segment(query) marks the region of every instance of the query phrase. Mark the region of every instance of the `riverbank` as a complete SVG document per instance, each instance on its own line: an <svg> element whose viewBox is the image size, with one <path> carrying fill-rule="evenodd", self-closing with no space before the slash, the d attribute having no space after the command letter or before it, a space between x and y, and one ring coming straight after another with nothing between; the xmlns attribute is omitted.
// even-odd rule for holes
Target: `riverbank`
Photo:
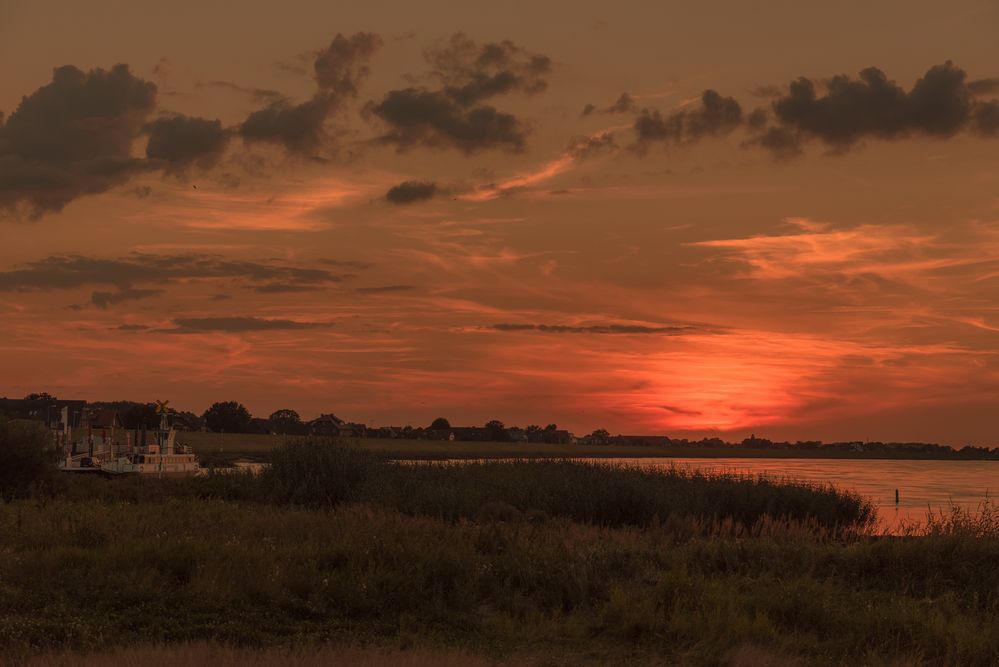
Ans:
<svg viewBox="0 0 999 667"><path fill-rule="evenodd" d="M779 459L875 460L979 460L956 456L942 456L928 452L784 449L737 447L658 447L652 446L482 442L358 438L343 440L362 450L380 453L392 458L418 460L534 458L723 458L729 457ZM178 434L178 442L191 445L206 464L227 465L239 459L266 463L272 452L291 438L287 436L250 434L225 434L202 432L183 432Z"/></svg>
<svg viewBox="0 0 999 667"><path fill-rule="evenodd" d="M293 650L306 665L322 656L359 650L377 665L384 656L482 661L486 664L568 665L633 664L937 664L992 665L999 654L999 516L988 507L978 517L960 513L939 519L921 535L888 536L871 533L872 506L863 499L828 486L686 471L643 470L569 461L517 461L425 466L396 465L384 457L331 442L305 441L275 451L270 466L256 475L234 473L184 479L58 477L0 506L0 654L19 662L65 659L67 664L115 664L115 655L136 655L162 661L221 650L233 660L248 650L265 664L283 664L281 656Z"/></svg>

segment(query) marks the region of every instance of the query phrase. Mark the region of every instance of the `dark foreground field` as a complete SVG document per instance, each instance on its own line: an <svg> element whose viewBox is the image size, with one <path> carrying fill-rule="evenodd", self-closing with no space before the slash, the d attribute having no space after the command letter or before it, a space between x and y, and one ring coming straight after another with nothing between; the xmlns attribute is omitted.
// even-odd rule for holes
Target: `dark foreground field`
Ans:
<svg viewBox="0 0 999 667"><path fill-rule="evenodd" d="M995 665L999 659L999 521L993 512L938 520L922 536L888 537L871 534L872 508L863 500L828 489L751 479L617 469L569 462L487 463L469 466L399 465L332 443L308 442L276 452L273 467L260 476L222 475L186 480L46 480L0 506L0 652L11 663L80 665L269 664L735 664Z"/></svg>

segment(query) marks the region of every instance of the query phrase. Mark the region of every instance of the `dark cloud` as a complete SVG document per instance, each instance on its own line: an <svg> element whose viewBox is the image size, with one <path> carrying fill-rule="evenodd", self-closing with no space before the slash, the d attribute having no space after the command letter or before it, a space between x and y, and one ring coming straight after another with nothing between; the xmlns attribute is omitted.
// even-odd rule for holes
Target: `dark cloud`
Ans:
<svg viewBox="0 0 999 667"><path fill-rule="evenodd" d="M384 42L378 35L371 33L356 33L348 38L338 33L329 46L315 54L313 69L317 92L306 102L295 103L285 98L275 100L264 108L250 114L237 130L245 140L278 143L290 152L304 154L315 153L326 141L326 122L348 102L357 97L360 84L369 73L367 63Z"/></svg>
<svg viewBox="0 0 999 667"><path fill-rule="evenodd" d="M117 65L109 70L96 69L86 72L71 66L56 67L50 83L23 98L19 106L0 124L0 209L15 210L22 208L35 217L49 211L58 211L79 196L103 192L128 180L131 176L147 167L142 160L132 157L130 148L156 105L156 85L133 76L126 65Z"/></svg>
<svg viewBox="0 0 999 667"><path fill-rule="evenodd" d="M769 84L762 85L756 86L749 90L751 96L763 98L776 98L781 96L784 91L780 86Z"/></svg>
<svg viewBox="0 0 999 667"><path fill-rule="evenodd" d="M991 137L999 134L999 100L991 100L976 105L974 112L973 123L973 127L975 131L984 136Z"/></svg>
<svg viewBox="0 0 999 667"><path fill-rule="evenodd" d="M975 95L991 89L991 80L968 82L965 71L948 62L932 67L907 91L874 66L862 70L857 79L844 75L835 76L825 82L822 90L813 80L803 77L791 82L786 93L773 101L774 127L767 129L759 139L758 144L775 150L778 157L801 152L801 144L810 139L819 140L835 151L844 151L867 139L893 140L916 135L945 138L967 130L989 136L996 132L991 109L998 102L976 100Z"/></svg>
<svg viewBox="0 0 999 667"><path fill-rule="evenodd" d="M434 182L422 181L410 181L405 181L389 189L386 193L385 198L388 202L399 205L408 204L431 199L445 192Z"/></svg>
<svg viewBox="0 0 999 667"><path fill-rule="evenodd" d="M94 306L101 309L106 309L111 306L125 302L154 297L162 294L163 290L158 289L123 288L113 292L94 291L91 296L91 301Z"/></svg>
<svg viewBox="0 0 999 667"><path fill-rule="evenodd" d="M335 106L333 98L323 94L319 94L304 103L294 104L287 100L282 100L250 114L238 129L240 136L245 140L278 143L291 153L308 153L316 150L324 141L326 135L324 127Z"/></svg>
<svg viewBox="0 0 999 667"><path fill-rule="evenodd" d="M582 109L581 116L588 116L598 111L605 114L631 113L638 110L637 104L632 96L625 92L621 94L617 100L609 106L599 110L594 104L588 104Z"/></svg>
<svg viewBox="0 0 999 667"><path fill-rule="evenodd" d="M228 144L229 134L222 126L221 121L181 115L174 115L157 119L147 124L143 131L149 135L146 151L147 159L165 162L167 172L181 171L194 164L206 170L215 165L221 157Z"/></svg>
<svg viewBox="0 0 999 667"><path fill-rule="evenodd" d="M799 156L803 153L799 137L792 131L784 127L776 126L767 129L746 144L750 145L754 144L762 147L770 151L773 157L778 160L784 160Z"/></svg>
<svg viewBox="0 0 999 667"><path fill-rule="evenodd" d="M677 414L688 416L699 416L703 414L703 413L699 411L681 408L676 406L666 405L660 405L661 409L672 413Z"/></svg>
<svg viewBox="0 0 999 667"><path fill-rule="evenodd" d="M599 155L617 150L618 147L611 132L606 132L572 140L566 150L566 153L572 157L579 160L585 160Z"/></svg>
<svg viewBox="0 0 999 667"><path fill-rule="evenodd" d="M114 259L96 258L78 255L54 256L26 264L19 268L0 272L0 291L20 291L70 289L93 285L111 285L123 291L138 285L155 285L189 280L230 279L252 288L264 288L275 283L287 286L312 287L316 288L341 281L345 277L320 268L293 266L271 261L257 261L225 259L217 255L197 254L161 255L134 253L122 258Z"/></svg>
<svg viewBox="0 0 999 667"><path fill-rule="evenodd" d="M140 331L144 331L150 329L150 327L145 325L137 324L121 324L114 328L115 329L121 331L135 332Z"/></svg>
<svg viewBox="0 0 999 667"><path fill-rule="evenodd" d="M982 95L999 93L999 78L989 78L970 81L967 84L968 91L973 95Z"/></svg>
<svg viewBox="0 0 999 667"><path fill-rule="evenodd" d="M547 86L546 76L551 72L551 61L547 56L529 53L508 40L479 45L462 33L456 33L444 44L428 49L425 56L433 68L433 74L442 81L446 93L458 103L467 106L497 95L518 91L528 94L536 94L544 91Z"/></svg>
<svg viewBox="0 0 999 667"><path fill-rule="evenodd" d="M358 32L348 38L338 33L328 47L318 52L313 64L315 79L320 91L335 95L340 98L353 98L357 96L360 84L370 73L367 63L383 44L382 38L378 34Z"/></svg>
<svg viewBox="0 0 999 667"><path fill-rule="evenodd" d="M706 90L702 93L700 105L692 108L683 108L664 117L658 110L644 108L634 124L634 130L636 134L636 143L634 147L638 152L644 152L654 143L673 145L687 144L695 142L706 136L724 135L739 127L743 120L741 105L733 98L722 96L714 90Z"/></svg>
<svg viewBox="0 0 999 667"><path fill-rule="evenodd" d="M495 330L508 332L529 331L535 331L547 333L586 334L644 334L681 335L701 331L697 327L687 326L673 326L651 327L647 326L618 324L583 326L532 324L499 323L492 326Z"/></svg>
<svg viewBox="0 0 999 667"><path fill-rule="evenodd" d="M481 150L498 148L519 151L525 147L528 129L523 120L483 102L497 96L515 93L531 95L545 91L552 63L547 56L529 53L509 41L478 45L463 34L457 33L442 45L428 50L425 56L432 68L431 76L439 84L435 87L417 86L389 91L380 102L367 104L366 113L383 121L390 128L379 140L403 149L417 146L457 149L468 154Z"/></svg>
<svg viewBox="0 0 999 667"><path fill-rule="evenodd" d="M765 127L767 124L769 116L766 110L761 108L755 109L746 116L746 126L752 130L759 130Z"/></svg>
<svg viewBox="0 0 999 667"><path fill-rule="evenodd" d="M204 82L195 83L195 88L215 88L234 92L250 96L255 101L265 103L272 103L284 99L284 95L278 91L270 89L255 88L242 86L232 82L219 80Z"/></svg>
<svg viewBox="0 0 999 667"><path fill-rule="evenodd" d="M253 290L259 293L300 293L320 291L329 286L325 284L310 284L294 283L277 282L273 283L267 283L259 285L253 287ZM337 282L343 278L338 276L335 282Z"/></svg>
<svg viewBox="0 0 999 667"><path fill-rule="evenodd" d="M410 291L416 288L412 285L399 284L395 285L391 285L355 288L355 292L362 294L377 294Z"/></svg>
<svg viewBox="0 0 999 667"><path fill-rule="evenodd" d="M637 105L634 99L627 93L622 93L613 105L612 105L606 109L606 113L614 114L617 113L629 113L637 110Z"/></svg>
<svg viewBox="0 0 999 667"><path fill-rule="evenodd" d="M284 319L272 319L253 317L238 317L229 317L178 318L173 320L174 328L155 330L159 333L211 333L215 332L234 333L262 331L315 329L333 326L332 323L308 322Z"/></svg>
<svg viewBox="0 0 999 667"><path fill-rule="evenodd" d="M379 104L368 106L368 111L384 121L392 128L380 138L381 142L394 144L401 148L420 146L436 148L455 148L467 154L488 149L502 148L520 152L526 145L528 130L525 124L514 115L500 111L489 104L467 108L457 103L444 92L413 88L390 91Z"/></svg>
<svg viewBox="0 0 999 667"><path fill-rule="evenodd" d="M343 260L328 258L322 258L317 260L319 263L331 266L341 267L362 270L370 268L374 265L369 262L350 260Z"/></svg>

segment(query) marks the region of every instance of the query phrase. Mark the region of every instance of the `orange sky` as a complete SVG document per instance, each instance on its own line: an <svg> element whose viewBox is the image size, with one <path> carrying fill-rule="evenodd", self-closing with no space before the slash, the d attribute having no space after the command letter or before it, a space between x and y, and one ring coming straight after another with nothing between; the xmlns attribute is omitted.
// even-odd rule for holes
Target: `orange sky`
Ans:
<svg viewBox="0 0 999 667"><path fill-rule="evenodd" d="M766 10L740 3L390 3L266 2L80 3L44 1L0 4L0 367L0 396L45 391L70 399L162 399L198 413L214 400L239 400L260 416L285 407L370 423L425 425L442 414L455 423L559 424L572 430L743 438L927 440L999 446L999 44L999 7L994 2L768 3Z"/></svg>

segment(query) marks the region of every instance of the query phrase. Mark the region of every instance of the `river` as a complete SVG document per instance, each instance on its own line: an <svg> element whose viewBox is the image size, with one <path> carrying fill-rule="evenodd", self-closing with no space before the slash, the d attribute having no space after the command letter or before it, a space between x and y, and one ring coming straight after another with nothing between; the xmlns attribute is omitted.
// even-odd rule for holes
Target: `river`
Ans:
<svg viewBox="0 0 999 667"><path fill-rule="evenodd" d="M667 467L672 465L703 471L757 475L761 474L777 478L787 478L816 483L829 483L841 489L853 491L877 504L880 520L887 528L895 529L904 523L925 523L928 512L948 512L955 505L967 510L976 510L986 498L993 498L999 490L999 461L830 459L716 458L622 458L609 460L616 463L644 467ZM899 491L899 503L895 502L895 490Z"/></svg>

